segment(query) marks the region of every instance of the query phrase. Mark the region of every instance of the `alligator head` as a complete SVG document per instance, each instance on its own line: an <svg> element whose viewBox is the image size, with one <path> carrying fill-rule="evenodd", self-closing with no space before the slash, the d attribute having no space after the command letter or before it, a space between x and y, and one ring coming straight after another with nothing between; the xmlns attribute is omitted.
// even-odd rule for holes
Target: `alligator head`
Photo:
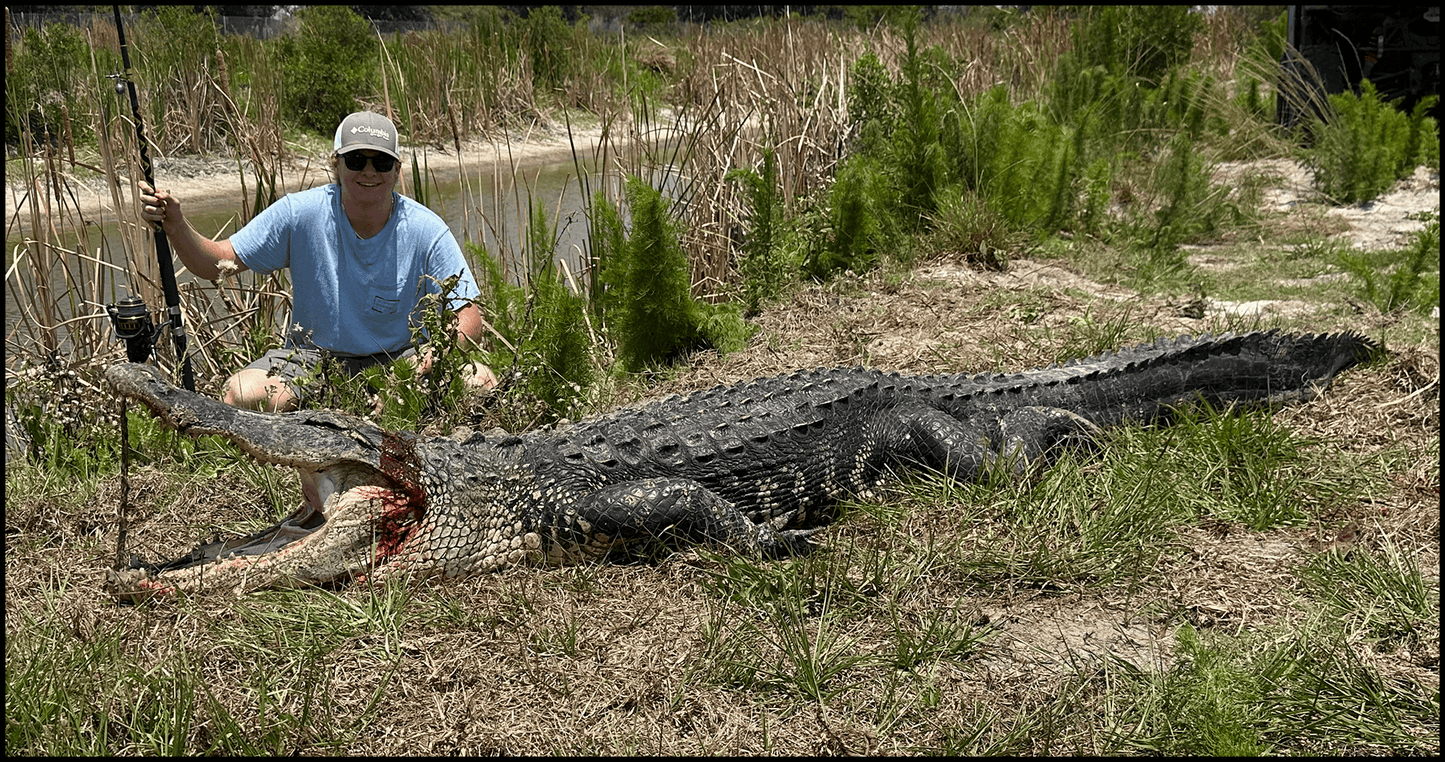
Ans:
<svg viewBox="0 0 1445 762"><path fill-rule="evenodd" d="M217 434L226 437L258 461L293 467L317 475L319 512L304 509L290 520L243 540L201 546L185 557L158 564L134 563L138 568L109 572L105 589L117 598L134 601L180 591L232 587L240 591L272 586L325 584L361 578L399 555L415 533L427 501L411 441L349 416L317 411L267 414L233 408L217 400L176 388L147 365L123 364L108 368L104 375L120 396L140 402L169 426L189 435Z"/></svg>

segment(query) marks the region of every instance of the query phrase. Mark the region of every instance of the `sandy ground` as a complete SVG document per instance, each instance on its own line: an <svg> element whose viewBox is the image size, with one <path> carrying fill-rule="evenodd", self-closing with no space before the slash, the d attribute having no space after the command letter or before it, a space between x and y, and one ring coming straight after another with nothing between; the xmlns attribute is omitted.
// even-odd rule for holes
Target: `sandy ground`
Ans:
<svg viewBox="0 0 1445 762"><path fill-rule="evenodd" d="M441 185L457 181L461 173L488 173L499 166L520 168L571 161L574 149L582 156L591 156L602 140L602 129L596 126L573 127L570 141L564 126L510 132L495 139L463 141L459 154L449 146L401 147L404 183L408 183L412 156L425 163L435 181ZM160 188L169 191L180 200L188 214L198 214L238 207L245 192L235 158L212 154L208 156L153 157L153 174ZM84 178L67 172L81 218L115 218L114 202L104 179L87 172ZM287 193L308 189L330 181L326 153L291 156L281 173L283 190ZM24 177L7 177L7 227L17 222L21 230L26 229L32 208ZM247 188L255 189L254 176L247 175ZM249 173L250 161L242 164Z"/></svg>

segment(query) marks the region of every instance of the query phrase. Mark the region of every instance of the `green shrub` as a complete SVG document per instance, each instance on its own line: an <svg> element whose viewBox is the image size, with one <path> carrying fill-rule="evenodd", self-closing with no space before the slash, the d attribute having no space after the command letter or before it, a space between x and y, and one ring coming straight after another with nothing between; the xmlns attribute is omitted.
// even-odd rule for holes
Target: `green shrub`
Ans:
<svg viewBox="0 0 1445 762"><path fill-rule="evenodd" d="M892 218L906 231L919 232L937 209L937 192L944 183L945 164L939 140L941 97L953 98L951 80L938 74L951 66L945 54L935 48L920 52L917 39L918 22L916 12L899 15L906 50L901 81L893 82L877 57L870 53L861 56L852 67L847 87L849 118L859 132L853 152L882 172L891 188L891 201L875 210ZM852 188L845 186L839 200L853 204ZM837 228L845 247L850 240L845 228Z"/></svg>
<svg viewBox="0 0 1445 762"><path fill-rule="evenodd" d="M781 292L788 275L788 262L778 244L779 232L783 210L778 191L777 164L775 153L766 147L763 151L762 173L745 168L728 172L727 179L741 181L746 187L748 229L744 235L739 267L743 280L742 286L744 311L749 314L757 313L764 302L775 297Z"/></svg>
<svg viewBox="0 0 1445 762"><path fill-rule="evenodd" d="M1304 162L1315 173L1314 186L1329 197L1343 203L1354 203L1370 200L1389 190L1396 180L1409 175L1418 164L1429 161L1429 151L1433 150L1438 164L1438 125L1426 112L1439 100L1433 96L1423 99L1409 116L1380 99L1376 88L1367 80L1362 80L1360 94L1344 93L1330 95L1328 100L1333 113L1328 121L1314 125L1315 146L1305 151Z"/></svg>
<svg viewBox="0 0 1445 762"><path fill-rule="evenodd" d="M532 7L523 23L526 49L531 63L534 83L537 87L548 89L560 87L565 84L573 68L573 31L557 6Z"/></svg>
<svg viewBox="0 0 1445 762"><path fill-rule="evenodd" d="M65 134L61 106L67 107L71 116L72 135L76 140L93 141L86 120L79 120L82 89L80 84L90 71L88 47L79 30L69 24L51 23L39 30L27 28L20 44L16 46L5 79L6 145L19 145L22 128L28 127L36 144L47 143L59 147ZM108 83L101 92L111 92ZM7 53L13 43L7 40Z"/></svg>
<svg viewBox="0 0 1445 762"><path fill-rule="evenodd" d="M734 308L697 303L691 296L690 266L681 244L680 224L670 215L663 195L635 175L628 178L626 192L633 227L624 244L620 244L614 222L620 218L600 196L593 212L601 217L606 252L599 266L602 270L598 277L605 290L598 296L617 347L618 362L624 371L634 372L671 361L689 351L709 345L723 352L737 348L749 333Z"/></svg>
<svg viewBox="0 0 1445 762"><path fill-rule="evenodd" d="M1187 62L1193 49L1194 37L1204 24L1203 16L1188 6L1163 5L1159 6L1098 6L1086 8L1071 29L1073 48L1071 53L1083 68L1099 66L1111 72L1158 82L1169 72Z"/></svg>
<svg viewBox="0 0 1445 762"><path fill-rule="evenodd" d="M850 123L860 128L871 121L878 121L882 134L890 134L897 119L897 109L893 93L893 83L885 68L875 54L869 52L860 56L851 66L846 86L848 117Z"/></svg>
<svg viewBox="0 0 1445 762"><path fill-rule="evenodd" d="M593 265L588 270L592 281L589 285L589 304L599 321L621 309L625 283L627 234L619 210L609 202L603 192L597 191L588 210L589 230L588 244Z"/></svg>
<svg viewBox="0 0 1445 762"><path fill-rule="evenodd" d="M901 103L901 117L895 136L890 176L898 190L897 205L900 221L908 230L917 230L936 209L936 194L942 181L944 171L939 140L939 114L935 92L925 80L923 59L917 48L917 23L911 17L903 29L906 52L903 68L903 78L897 90Z"/></svg>
<svg viewBox="0 0 1445 762"><path fill-rule="evenodd" d="M468 260L480 263L482 299L491 324L507 343L494 340L484 352L485 362L501 375L515 374L522 379L525 389L543 403L552 418L575 416L595 377L591 340L588 334L584 299L572 292L551 261L551 252L533 251L534 261L540 263L531 274L531 299L527 289L508 282L500 262L479 245L467 243ZM545 213L534 209L530 225L532 242L539 240L538 232L546 229Z"/></svg>
<svg viewBox="0 0 1445 762"><path fill-rule="evenodd" d="M545 267L534 277L535 297L535 328L529 341L524 343L523 355L536 358L528 378L528 388L557 413L572 417L580 410L585 391L591 386L594 376L591 342L585 329L585 303L581 295L573 294L555 267Z"/></svg>
<svg viewBox="0 0 1445 762"><path fill-rule="evenodd" d="M884 238L885 216L890 208L889 185L878 162L861 155L853 155L841 163L826 199L826 229L822 240L807 252L804 268L808 275L821 280L838 271L850 270L861 273L871 269L879 259L878 242Z"/></svg>
<svg viewBox="0 0 1445 762"><path fill-rule="evenodd" d="M514 349L524 340L525 290L509 282L498 258L490 254L484 246L469 241L463 244L467 261L480 264L479 279L480 300L484 306L483 312L496 332ZM510 360L498 362L501 358L496 354L504 348L493 346L492 363L500 368L512 365Z"/></svg>
<svg viewBox="0 0 1445 762"><path fill-rule="evenodd" d="M670 6L652 5L654 6L640 6L628 12L625 18L628 24L640 27L660 27L677 23L677 15L675 9Z"/></svg>
<svg viewBox="0 0 1445 762"><path fill-rule="evenodd" d="M966 106L948 115L943 135L944 153L952 158L951 175L967 190L976 193L1015 230L1052 232L1065 224L1064 219L1075 205L1076 179L1084 171L1076 154L1075 131L1048 120L1033 102L1012 106L1006 88L998 85Z"/></svg>
<svg viewBox="0 0 1445 762"><path fill-rule="evenodd" d="M294 14L300 26L295 33L282 38L276 47L280 66L285 74L284 83L283 112L289 122L329 137L347 114L360 110L361 98L379 93L379 41L371 23L346 6L304 6Z"/></svg>
<svg viewBox="0 0 1445 762"><path fill-rule="evenodd" d="M528 388L554 411L570 417L580 410L583 394L593 381L592 342L588 335L585 317L585 299L571 291L555 263L555 231L548 226L545 207L538 201L530 214L528 241L529 256L533 264L532 280L533 294L533 328L521 347L528 369Z"/></svg>

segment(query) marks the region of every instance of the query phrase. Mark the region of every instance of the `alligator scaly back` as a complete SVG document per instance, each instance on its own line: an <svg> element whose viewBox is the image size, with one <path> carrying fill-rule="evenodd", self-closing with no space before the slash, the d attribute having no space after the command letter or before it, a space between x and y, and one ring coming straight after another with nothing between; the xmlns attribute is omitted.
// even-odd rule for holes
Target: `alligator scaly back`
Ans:
<svg viewBox="0 0 1445 762"><path fill-rule="evenodd" d="M325 523L279 549L245 542L225 547L232 557L206 555L111 574L109 590L128 600L185 590L327 583L400 574L453 577L525 562L559 564L642 550L703 544L766 557L808 550L808 536L835 518L837 501L875 487L893 468L926 467L966 480L998 465L1018 472L1048 464L1061 444L1088 439L1098 428L1131 422L1167 424L1178 407L1198 398L1215 405L1268 405L1314 398L1337 373L1367 358L1377 345L1357 334L1293 335L1272 331L1164 340L1016 374L906 376L859 368L813 369L672 397L564 426L513 436L460 435L415 440L345 416L307 411L274 415L248 413L173 387L144 366L114 365L105 374L118 393L142 402L169 425L188 433L226 436L259 460L315 471L322 479Z"/></svg>

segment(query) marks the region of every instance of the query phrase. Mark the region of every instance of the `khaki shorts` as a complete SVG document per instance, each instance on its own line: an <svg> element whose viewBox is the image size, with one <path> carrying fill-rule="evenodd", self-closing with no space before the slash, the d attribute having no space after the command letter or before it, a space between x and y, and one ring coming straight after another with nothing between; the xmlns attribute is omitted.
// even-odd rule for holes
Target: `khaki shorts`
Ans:
<svg viewBox="0 0 1445 762"><path fill-rule="evenodd" d="M244 369L259 369L274 377L283 379L298 400L304 399L304 391L295 380L310 375L320 366L324 356L322 350L306 348L270 349L261 357L247 365ZM417 355L416 347L409 347L396 353L378 353L366 356L355 357L332 354L331 358L341 363L344 372L353 377L371 366L389 363L394 360Z"/></svg>

